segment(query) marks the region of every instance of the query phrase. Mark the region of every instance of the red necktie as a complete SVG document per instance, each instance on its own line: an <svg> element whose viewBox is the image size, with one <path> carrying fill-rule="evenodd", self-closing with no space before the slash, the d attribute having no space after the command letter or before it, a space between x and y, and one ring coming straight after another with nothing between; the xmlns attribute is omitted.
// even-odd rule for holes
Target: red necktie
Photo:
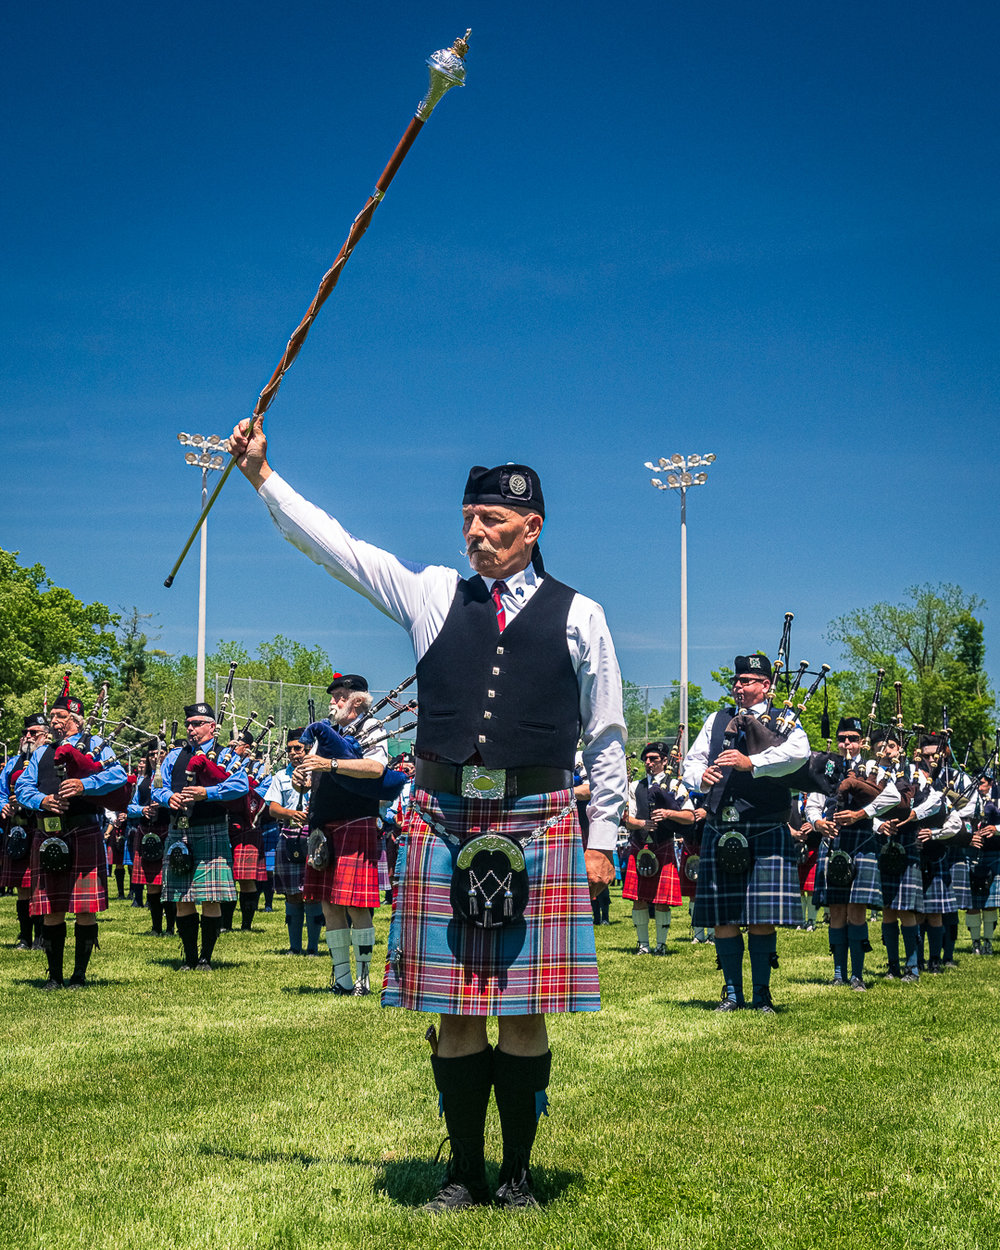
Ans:
<svg viewBox="0 0 1000 1250"><path fill-rule="evenodd" d="M492 592L492 597L496 607L496 614L499 631L502 633L505 627L506 619L501 596L507 589L506 583L502 580L495 583Z"/></svg>

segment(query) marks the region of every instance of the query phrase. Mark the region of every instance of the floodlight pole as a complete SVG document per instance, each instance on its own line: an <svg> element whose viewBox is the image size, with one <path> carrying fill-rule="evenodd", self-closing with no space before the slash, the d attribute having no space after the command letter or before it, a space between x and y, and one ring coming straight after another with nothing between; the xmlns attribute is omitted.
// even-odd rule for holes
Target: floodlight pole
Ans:
<svg viewBox="0 0 1000 1250"><path fill-rule="evenodd" d="M682 727L679 746L681 758L687 753L689 737L688 615L687 588L687 540L686 493L689 486L705 484L708 475L704 471L717 459L713 453L703 455L682 456L677 453L668 458L660 458L657 463L645 462L645 468L668 471L666 485L658 478L651 479L651 483L657 490L679 490L681 503L680 518L681 527L680 564L680 659L679 722ZM692 475L691 469L703 470Z"/></svg>
<svg viewBox="0 0 1000 1250"><path fill-rule="evenodd" d="M189 435L185 433L178 433L177 437L182 446L199 448L200 454L190 452L185 455L185 462L201 469L202 473L201 500L203 513L208 499L208 475L210 471L222 471L225 462L222 453L228 451L228 440L218 436ZM205 698L207 592L207 514L200 528L200 561L195 702L203 702Z"/></svg>

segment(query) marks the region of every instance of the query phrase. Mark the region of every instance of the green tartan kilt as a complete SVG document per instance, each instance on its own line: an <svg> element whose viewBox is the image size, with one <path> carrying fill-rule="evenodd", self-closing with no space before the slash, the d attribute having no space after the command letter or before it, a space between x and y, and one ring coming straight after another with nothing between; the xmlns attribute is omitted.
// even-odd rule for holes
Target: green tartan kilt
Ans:
<svg viewBox="0 0 1000 1250"><path fill-rule="evenodd" d="M232 869L232 853L227 820L182 831L171 826L167 834L164 848L162 898L164 902L194 903L236 901L237 895ZM195 860L193 873L179 875L170 864L170 848L179 841L186 841Z"/></svg>

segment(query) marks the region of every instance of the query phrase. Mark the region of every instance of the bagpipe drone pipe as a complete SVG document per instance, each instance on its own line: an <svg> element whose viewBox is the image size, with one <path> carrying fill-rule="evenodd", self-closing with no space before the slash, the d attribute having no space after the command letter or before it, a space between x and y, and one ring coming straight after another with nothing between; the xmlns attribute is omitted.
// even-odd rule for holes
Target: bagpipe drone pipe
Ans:
<svg viewBox="0 0 1000 1250"><path fill-rule="evenodd" d="M100 773L118 761L112 759L103 761L73 745L62 743L54 748L55 764L59 770L65 769L65 778L70 779L82 779ZM124 812L130 803L132 794L132 783L127 782L109 793L98 795L81 794L73 800L73 807L83 810L101 811L105 809L117 812Z"/></svg>
<svg viewBox="0 0 1000 1250"><path fill-rule="evenodd" d="M223 801L233 826L240 828L249 827L262 807L262 797L257 794L256 789L257 784L255 779L248 779L250 788L248 793ZM203 753L193 754L187 766L188 772L194 775L195 783L205 788L219 784L229 779L230 775L223 767Z"/></svg>

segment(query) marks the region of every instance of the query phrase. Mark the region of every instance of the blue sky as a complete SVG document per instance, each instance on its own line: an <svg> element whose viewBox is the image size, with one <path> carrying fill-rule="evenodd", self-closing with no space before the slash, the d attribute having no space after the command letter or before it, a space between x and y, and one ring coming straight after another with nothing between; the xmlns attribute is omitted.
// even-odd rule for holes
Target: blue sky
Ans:
<svg viewBox="0 0 1000 1250"><path fill-rule="evenodd" d="M96 3L24 6L8 15L2 212L5 472L0 542L85 599L155 613L162 648L195 651L197 549L168 592L161 585L197 517L199 474L184 465L176 431L225 434L252 406L426 88L425 56L472 26L467 87L449 93L423 130L268 414L273 463L302 492L331 507L354 532L411 558L461 566L458 503L469 465L520 459L541 472L549 511L542 547L552 572L605 604L626 678L661 685L678 675L678 499L651 489L643 461L676 452L716 453L708 484L689 495L691 680L708 683L710 670L750 647L774 651L785 610L796 612L792 660L838 663L823 635L830 618L925 582L954 581L986 599L988 665L997 680L1000 634L995 596L997 403L997 11L994 5L893 0L821 5L375 4ZM389 686L411 671L405 635L282 542L242 478L232 479L210 518L208 637L256 642L282 632L325 648L337 666Z"/></svg>

